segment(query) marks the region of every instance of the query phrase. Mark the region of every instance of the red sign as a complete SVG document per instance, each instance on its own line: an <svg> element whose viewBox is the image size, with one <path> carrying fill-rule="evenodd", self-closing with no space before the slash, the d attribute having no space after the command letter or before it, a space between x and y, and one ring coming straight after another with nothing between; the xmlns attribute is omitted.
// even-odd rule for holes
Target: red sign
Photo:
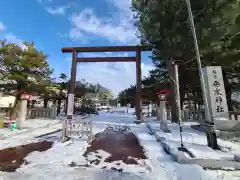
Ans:
<svg viewBox="0 0 240 180"><path fill-rule="evenodd" d="M160 101L167 101L167 95L169 94L169 90L167 89L163 89L165 90L161 90L156 93L156 94L158 97Z"/></svg>
<svg viewBox="0 0 240 180"><path fill-rule="evenodd" d="M169 94L169 90L167 89L163 89L165 90L161 90L156 93L158 95L162 94L167 95Z"/></svg>

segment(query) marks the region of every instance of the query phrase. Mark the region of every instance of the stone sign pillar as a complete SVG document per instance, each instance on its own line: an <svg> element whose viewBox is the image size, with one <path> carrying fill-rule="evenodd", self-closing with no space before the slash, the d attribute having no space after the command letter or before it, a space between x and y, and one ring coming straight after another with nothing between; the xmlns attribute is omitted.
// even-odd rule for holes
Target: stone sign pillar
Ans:
<svg viewBox="0 0 240 180"><path fill-rule="evenodd" d="M210 110L210 119L212 120L215 118L220 118L218 117L229 119L228 109L225 91L224 83L223 79L221 66L209 66L204 68L203 67L203 71L206 84L207 93L208 97L207 97Z"/></svg>

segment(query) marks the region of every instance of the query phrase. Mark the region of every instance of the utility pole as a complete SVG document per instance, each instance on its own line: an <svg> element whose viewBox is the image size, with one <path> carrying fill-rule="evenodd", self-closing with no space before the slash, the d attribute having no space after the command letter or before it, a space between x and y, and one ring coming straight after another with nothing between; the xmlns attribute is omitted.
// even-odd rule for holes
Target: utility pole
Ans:
<svg viewBox="0 0 240 180"><path fill-rule="evenodd" d="M210 111L207 97L207 93L205 83L202 67L199 50L197 38L196 33L193 16L191 8L190 0L186 0L187 7L189 19L190 21L191 29L193 37L196 54L197 63L198 67L201 84L202 91L203 95L203 101L204 99L206 121L207 133L208 146L209 146L213 149L218 149L216 133L214 127L214 123L213 119L210 118Z"/></svg>

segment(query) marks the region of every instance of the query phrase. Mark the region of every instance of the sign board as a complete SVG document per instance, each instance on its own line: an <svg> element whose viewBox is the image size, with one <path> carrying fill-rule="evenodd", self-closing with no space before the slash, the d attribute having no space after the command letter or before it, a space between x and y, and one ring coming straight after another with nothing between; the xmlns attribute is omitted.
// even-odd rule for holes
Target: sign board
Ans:
<svg viewBox="0 0 240 180"><path fill-rule="evenodd" d="M67 114L68 116L72 116L74 111L74 94L68 94L68 99L67 110Z"/></svg>
<svg viewBox="0 0 240 180"><path fill-rule="evenodd" d="M78 137L82 137L82 131L83 127L81 126L83 126L82 121L71 121L69 124L69 128L68 130L69 136L73 137L71 136Z"/></svg>
<svg viewBox="0 0 240 180"><path fill-rule="evenodd" d="M221 66L208 66L203 69L204 77L206 86L208 103L210 112L210 118L212 119L216 117L221 117L229 119L227 102L226 97L225 89L224 84Z"/></svg>
<svg viewBox="0 0 240 180"><path fill-rule="evenodd" d="M71 120L68 125L68 135L71 137L75 137L82 138L85 134L88 137L90 137L92 133L92 121L86 119L82 119L80 120Z"/></svg>

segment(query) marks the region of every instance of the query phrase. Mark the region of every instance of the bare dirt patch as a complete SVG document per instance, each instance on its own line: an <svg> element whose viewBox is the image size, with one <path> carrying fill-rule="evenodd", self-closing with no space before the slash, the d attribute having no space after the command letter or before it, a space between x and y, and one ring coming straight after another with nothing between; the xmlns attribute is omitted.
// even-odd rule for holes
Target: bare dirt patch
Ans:
<svg viewBox="0 0 240 180"><path fill-rule="evenodd" d="M26 156L31 153L35 151L43 152L51 148L53 144L53 142L47 141L42 141L40 142L32 143L24 145L13 147L1 150L0 151L0 171L11 172L13 172L17 170L22 164L26 164L28 163L25 159Z"/></svg>

